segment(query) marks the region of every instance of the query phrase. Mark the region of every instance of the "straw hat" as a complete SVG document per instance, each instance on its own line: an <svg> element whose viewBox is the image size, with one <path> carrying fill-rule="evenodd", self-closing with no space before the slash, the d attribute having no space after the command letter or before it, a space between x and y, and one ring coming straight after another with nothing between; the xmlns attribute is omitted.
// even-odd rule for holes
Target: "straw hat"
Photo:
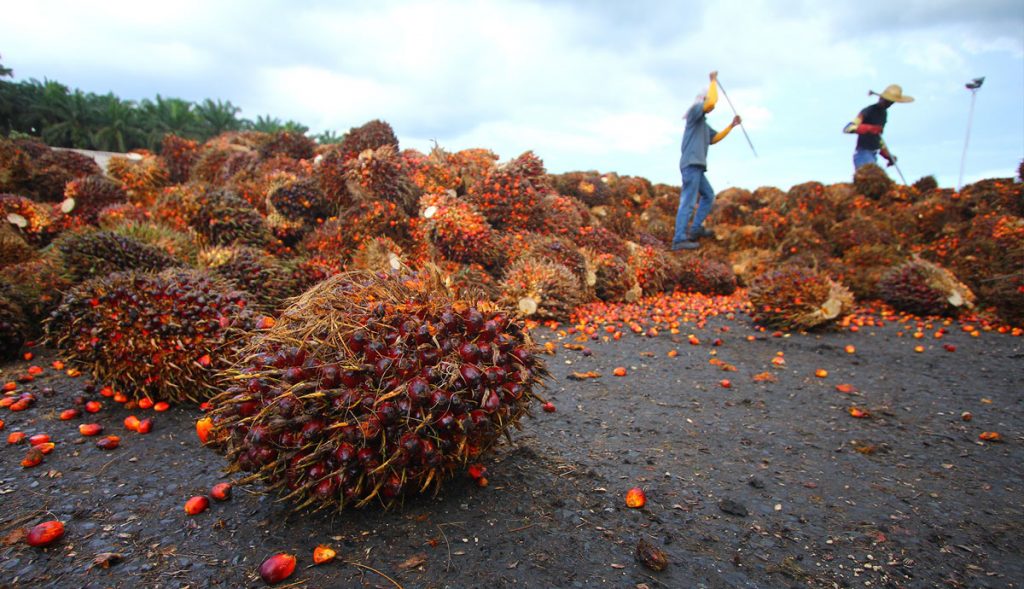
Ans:
<svg viewBox="0 0 1024 589"><path fill-rule="evenodd" d="M885 90L881 93L875 93L880 97L891 102L907 103L911 102L915 99L910 96L903 96L902 87L896 84L891 84L885 88Z"/></svg>

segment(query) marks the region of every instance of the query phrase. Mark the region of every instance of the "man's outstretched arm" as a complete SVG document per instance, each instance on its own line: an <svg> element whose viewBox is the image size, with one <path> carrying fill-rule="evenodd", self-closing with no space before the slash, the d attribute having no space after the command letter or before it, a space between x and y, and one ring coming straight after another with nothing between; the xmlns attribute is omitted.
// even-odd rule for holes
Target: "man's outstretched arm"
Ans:
<svg viewBox="0 0 1024 589"><path fill-rule="evenodd" d="M703 106L703 111L707 113L714 109L718 99L717 90L717 71L712 71L710 74L710 80L711 80L708 91L705 98Z"/></svg>
<svg viewBox="0 0 1024 589"><path fill-rule="evenodd" d="M736 115L730 125L725 128L714 135L709 143L714 144L720 141L726 137L733 128L741 123L741 118L737 115Z"/></svg>

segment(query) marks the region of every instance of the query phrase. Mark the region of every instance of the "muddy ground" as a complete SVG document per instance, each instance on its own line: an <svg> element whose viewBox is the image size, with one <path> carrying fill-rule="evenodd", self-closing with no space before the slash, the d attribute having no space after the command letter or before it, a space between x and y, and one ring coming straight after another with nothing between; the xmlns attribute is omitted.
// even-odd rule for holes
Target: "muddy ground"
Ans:
<svg viewBox="0 0 1024 589"><path fill-rule="evenodd" d="M13 431L50 434L57 446L39 467L22 469L26 445L0 445L0 587L263 587L256 570L263 558L280 551L297 554L300 567L283 586L320 587L1020 587L1024 572L1024 338L989 331L973 338L954 322L941 340L934 337L938 322L913 339L914 325L891 322L883 327L781 337L755 330L747 317L717 318L701 328L683 324L680 334L585 342L591 353L562 347L581 343L543 327L535 331L541 341L553 341L558 352L547 357L553 377L545 394L559 409L524 420L524 429L487 461L489 486L481 488L464 475L450 482L439 496L408 499L402 509L298 514L253 487L235 487L232 500L215 503L198 517L184 514L184 501L225 479L223 457L201 447L194 430L196 407L129 412L156 419L148 436L123 430L126 409L106 398L101 413L69 421L57 420L86 383L49 368L57 354L37 348L33 361L6 364L0 382L10 381L34 363L46 370L18 391L36 390L40 401L26 412L0 411L6 424L0 439ZM66 522L66 536L49 548L33 548L18 540L18 530L53 517ZM105 452L78 434L79 423L98 421L123 438L120 448ZM641 538L666 551L670 565L659 573L646 568L633 556ZM333 545L340 559L312 568L312 549L319 544ZM644 488L649 502L642 510L625 506L624 495L634 485ZM570 372L599 371L601 378L571 381ZM102 552L119 555L108 567L93 562ZM984 431L1000 432L1003 442L979 441ZM758 383L753 376L767 371L778 380ZM851 405L869 412L867 419L850 416ZM854 385L858 395L835 390L842 383ZM624 378L611 375L618 365L629 370ZM785 365L771 363L781 351Z"/></svg>

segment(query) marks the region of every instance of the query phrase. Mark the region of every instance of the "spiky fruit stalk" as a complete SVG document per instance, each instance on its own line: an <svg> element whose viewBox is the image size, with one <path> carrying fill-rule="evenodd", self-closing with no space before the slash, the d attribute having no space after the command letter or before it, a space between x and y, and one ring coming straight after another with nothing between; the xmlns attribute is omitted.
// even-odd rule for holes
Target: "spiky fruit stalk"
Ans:
<svg viewBox="0 0 1024 589"><path fill-rule="evenodd" d="M882 278L878 285L879 297L897 309L924 316L931 315L949 316L957 314L960 310L973 308L975 297L971 290L957 279L949 270L919 258L915 258L893 269Z"/></svg>
<svg viewBox="0 0 1024 589"><path fill-rule="evenodd" d="M391 126L387 122L376 119L359 126L351 128L343 137L339 147L343 160L347 161L356 157L367 149L375 150L381 147L389 145L395 146L397 151L399 141Z"/></svg>
<svg viewBox="0 0 1024 589"><path fill-rule="evenodd" d="M199 271L172 269L159 274L117 273L87 281L68 292L60 306L44 324L47 342L63 351L67 363L86 369L97 379L136 396L179 401L204 399L214 392L217 372L234 360L239 338L254 320L247 298L226 284Z"/></svg>
<svg viewBox="0 0 1024 589"><path fill-rule="evenodd" d="M233 384L213 400L211 442L228 457L232 469L252 473L246 481L260 480L301 507L341 508L378 502L389 507L406 494L436 489L459 468L478 461L509 427L516 427L535 397L534 388L547 373L522 325L508 309L456 299L432 273L401 277L354 271L333 277L307 291L283 312L273 327L251 340L244 352L244 361L226 373Z"/></svg>
<svg viewBox="0 0 1024 589"><path fill-rule="evenodd" d="M346 175L348 192L355 198L361 200L380 200L392 202L408 214L414 214L421 192L411 179L409 170L404 159L398 153L395 145L385 145L373 150L367 149L346 163Z"/></svg>
<svg viewBox="0 0 1024 589"><path fill-rule="evenodd" d="M825 326L836 321L852 310L853 296L845 287L833 281L824 273L808 268L797 266L784 266L760 275L750 284L749 295L754 320L763 325L784 329L808 329Z"/></svg>

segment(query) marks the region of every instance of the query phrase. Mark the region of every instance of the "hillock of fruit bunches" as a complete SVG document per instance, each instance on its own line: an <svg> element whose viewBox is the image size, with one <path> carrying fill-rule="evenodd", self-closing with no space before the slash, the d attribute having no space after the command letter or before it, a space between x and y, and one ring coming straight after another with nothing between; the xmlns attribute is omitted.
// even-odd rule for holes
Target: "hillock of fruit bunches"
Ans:
<svg viewBox="0 0 1024 589"><path fill-rule="evenodd" d="M130 394L203 399L218 390L210 374L232 362L256 325L267 327L305 291L332 284L353 270L405 274L436 267L453 299L495 304L506 320L569 321L577 308L593 303L616 304L673 291L732 296L757 322L791 330L833 326L856 302L889 305L901 312L942 315L978 314L1018 325L1024 322L1024 184L1013 178L985 179L955 192L926 177L909 186L895 184L879 167L863 167L849 182L829 185L811 181L789 188L728 189L719 194L707 226L714 234L693 252L669 252L679 187L593 170L550 175L538 154L530 151L505 160L485 148L449 152L437 146L428 153L402 148L390 124L376 120L351 129L338 144L321 146L295 133L230 132L201 143L167 134L159 151L114 157L104 171L88 158L26 139L0 139L0 354L12 358L24 343L39 338L41 320L52 313L45 338L81 368L134 389ZM145 337L199 337L154 370L119 357L134 346L163 360ZM371 487L357 486L363 500L376 486ZM136 302L150 308L130 310Z"/></svg>

